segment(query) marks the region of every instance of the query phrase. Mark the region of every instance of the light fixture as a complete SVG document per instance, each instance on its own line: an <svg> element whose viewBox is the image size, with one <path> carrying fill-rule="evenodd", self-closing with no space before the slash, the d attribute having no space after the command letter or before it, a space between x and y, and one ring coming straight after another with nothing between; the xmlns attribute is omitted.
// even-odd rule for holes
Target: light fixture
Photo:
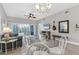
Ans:
<svg viewBox="0 0 79 59"><path fill-rule="evenodd" d="M3 33L10 33L11 31L10 27L5 24L3 24Z"/></svg>
<svg viewBox="0 0 79 59"><path fill-rule="evenodd" d="M11 31L11 29L7 26L3 28L3 33L10 33Z"/></svg>
<svg viewBox="0 0 79 59"><path fill-rule="evenodd" d="M52 5L53 4L47 3L42 3L38 4L34 7L36 7L37 11L42 12L48 12Z"/></svg>
<svg viewBox="0 0 79 59"><path fill-rule="evenodd" d="M3 26L3 31L2 29L3 33L10 33L11 32L11 28L9 26L8 19L4 19L4 22L2 26Z"/></svg>

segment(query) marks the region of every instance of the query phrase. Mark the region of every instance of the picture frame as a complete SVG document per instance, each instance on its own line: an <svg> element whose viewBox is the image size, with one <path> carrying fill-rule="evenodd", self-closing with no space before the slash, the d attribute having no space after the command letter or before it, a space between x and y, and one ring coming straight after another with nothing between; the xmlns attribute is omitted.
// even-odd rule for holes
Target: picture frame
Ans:
<svg viewBox="0 0 79 59"><path fill-rule="evenodd" d="M65 20L63 21L59 21L59 33L69 33L69 20Z"/></svg>
<svg viewBox="0 0 79 59"><path fill-rule="evenodd" d="M43 26L45 30L49 30L50 28L50 24L48 23L44 24L43 25Z"/></svg>

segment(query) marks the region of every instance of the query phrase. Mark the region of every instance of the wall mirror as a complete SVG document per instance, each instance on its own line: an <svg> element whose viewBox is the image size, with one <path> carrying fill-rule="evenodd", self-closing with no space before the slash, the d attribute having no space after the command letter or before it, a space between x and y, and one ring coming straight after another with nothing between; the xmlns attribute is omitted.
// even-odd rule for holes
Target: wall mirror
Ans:
<svg viewBox="0 0 79 59"><path fill-rule="evenodd" d="M65 20L63 21L59 21L59 33L69 33L69 20Z"/></svg>

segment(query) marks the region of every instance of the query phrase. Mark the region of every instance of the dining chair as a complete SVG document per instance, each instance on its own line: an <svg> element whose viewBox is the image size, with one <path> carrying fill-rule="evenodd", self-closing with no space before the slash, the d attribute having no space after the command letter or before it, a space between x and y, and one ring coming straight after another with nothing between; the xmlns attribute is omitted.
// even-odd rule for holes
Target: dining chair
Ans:
<svg viewBox="0 0 79 59"><path fill-rule="evenodd" d="M23 47L28 47L30 45L30 41L29 37L25 35L23 38Z"/></svg>
<svg viewBox="0 0 79 59"><path fill-rule="evenodd" d="M46 43L48 40L48 36L47 38L45 34L41 34L41 38L40 41L44 43Z"/></svg>
<svg viewBox="0 0 79 59"><path fill-rule="evenodd" d="M30 46L33 42L34 43L36 38L31 36L24 36L24 42L23 42L25 46L26 47Z"/></svg>
<svg viewBox="0 0 79 59"><path fill-rule="evenodd" d="M58 55L62 55L66 52L65 51L67 44L67 37L62 37L56 40L57 42L58 40L58 45L56 47L50 48L50 54L53 54L56 55L54 54Z"/></svg>

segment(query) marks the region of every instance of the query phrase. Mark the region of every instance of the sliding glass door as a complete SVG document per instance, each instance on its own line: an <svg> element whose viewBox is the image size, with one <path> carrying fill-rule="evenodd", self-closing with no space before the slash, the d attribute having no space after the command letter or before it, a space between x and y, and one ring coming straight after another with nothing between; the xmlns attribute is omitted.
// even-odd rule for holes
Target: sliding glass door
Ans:
<svg viewBox="0 0 79 59"><path fill-rule="evenodd" d="M35 35L35 25L29 24L23 24L15 23L11 23L11 28L13 33L24 33L26 35Z"/></svg>

